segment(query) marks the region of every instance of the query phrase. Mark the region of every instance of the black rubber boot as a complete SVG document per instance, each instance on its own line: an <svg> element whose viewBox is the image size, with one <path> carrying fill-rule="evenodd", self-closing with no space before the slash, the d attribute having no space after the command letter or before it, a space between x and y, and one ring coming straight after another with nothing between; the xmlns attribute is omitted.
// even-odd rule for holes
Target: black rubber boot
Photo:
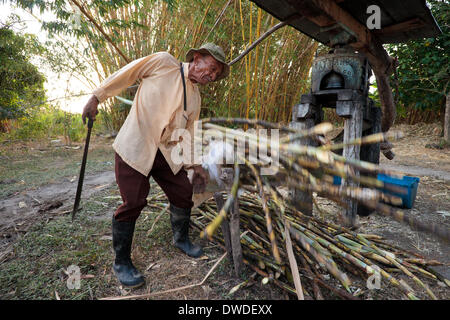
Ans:
<svg viewBox="0 0 450 320"><path fill-rule="evenodd" d="M114 217L112 219L112 228L113 246L115 253L115 261L113 265L113 269L120 283L124 286L131 288L139 287L145 283L144 277L140 273L133 265L131 259L131 249L133 236L135 225L135 221L126 222L116 221Z"/></svg>
<svg viewBox="0 0 450 320"><path fill-rule="evenodd" d="M171 204L170 205L170 217L173 233L173 242L175 246L191 257L197 258L203 255L203 251L201 246L195 245L190 242L188 234L189 230L190 219L191 209L179 208Z"/></svg>

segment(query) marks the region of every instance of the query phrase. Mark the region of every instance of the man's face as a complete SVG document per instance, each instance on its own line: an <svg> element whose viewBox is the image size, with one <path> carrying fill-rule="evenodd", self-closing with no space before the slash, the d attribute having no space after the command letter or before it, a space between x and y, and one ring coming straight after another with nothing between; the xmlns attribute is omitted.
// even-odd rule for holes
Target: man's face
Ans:
<svg viewBox="0 0 450 320"><path fill-rule="evenodd" d="M189 70L189 78L192 82L201 84L202 85L215 81L220 74L221 74L223 69L223 65L210 55L203 55L196 52L194 55L194 60L191 62Z"/></svg>

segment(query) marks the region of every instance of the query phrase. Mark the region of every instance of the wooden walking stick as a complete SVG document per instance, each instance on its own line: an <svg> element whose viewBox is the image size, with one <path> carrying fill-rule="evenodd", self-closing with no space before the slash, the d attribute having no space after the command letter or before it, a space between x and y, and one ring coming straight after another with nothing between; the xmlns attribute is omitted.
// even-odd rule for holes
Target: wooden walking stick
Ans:
<svg viewBox="0 0 450 320"><path fill-rule="evenodd" d="M93 125L93 121L89 116L88 125L88 129L84 150L82 162L79 176L78 183L75 200L74 207L72 213L72 221L74 220L76 212L78 209L80 201L82 188L83 184L85 170L89 145L91 132Z"/></svg>

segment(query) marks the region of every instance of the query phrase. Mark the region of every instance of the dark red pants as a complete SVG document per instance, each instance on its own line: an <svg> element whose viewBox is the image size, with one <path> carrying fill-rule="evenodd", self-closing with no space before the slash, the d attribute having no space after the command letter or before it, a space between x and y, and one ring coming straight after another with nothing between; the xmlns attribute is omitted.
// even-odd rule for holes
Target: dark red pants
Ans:
<svg viewBox="0 0 450 320"><path fill-rule="evenodd" d="M193 205L192 199L193 189L185 170L180 170L175 176L161 152L158 149L153 166L148 176L146 176L137 171L124 162L116 152L115 157L115 171L116 181L118 185L123 202L117 209L114 216L117 221L133 221L138 218L142 210L147 204L147 198L150 188L149 179L151 175L168 197L170 203L179 208L191 208Z"/></svg>

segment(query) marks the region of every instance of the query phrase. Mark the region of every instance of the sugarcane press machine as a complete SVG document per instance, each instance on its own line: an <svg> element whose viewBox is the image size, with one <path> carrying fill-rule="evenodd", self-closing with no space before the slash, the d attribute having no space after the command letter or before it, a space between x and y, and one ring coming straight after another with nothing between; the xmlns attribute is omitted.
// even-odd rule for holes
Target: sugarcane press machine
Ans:
<svg viewBox="0 0 450 320"><path fill-rule="evenodd" d="M300 103L293 107L293 117L291 126L298 129L310 128L323 120L323 108L334 108L338 116L344 118L343 142L378 132L387 132L394 122L396 114L396 110L389 79L396 67L396 60L388 54L382 45L386 43L401 43L409 40L438 36L441 32L425 0L250 0L258 6L278 19L332 49L329 53L318 57L314 61L312 67L310 92L301 96ZM352 159L359 159L375 163L379 163L380 151L389 159L395 157L388 142L369 146L346 146L342 151L343 156ZM306 192L291 190L291 199L304 214L312 214L312 196ZM366 207L358 209L357 204L349 201L344 216L344 224L353 226L356 222L356 214L365 215L369 213ZM376 79L381 107L374 106L373 101L368 98L369 80L373 70ZM315 142L304 139L301 144L311 144ZM342 184L351 184L356 182L342 180ZM377 25L372 23L378 21Z"/></svg>
<svg viewBox="0 0 450 320"><path fill-rule="evenodd" d="M346 142L364 136L381 132L381 121L382 109L374 105L373 100L369 98L369 82L372 72L366 56L348 47L339 47L332 49L329 53L316 58L312 65L310 92L301 96L300 103L293 107L292 120L298 128L306 129L323 122L324 108L334 108L338 116L344 118L344 129L337 139ZM345 146L340 152L345 158L358 159L378 164L380 156L380 143L360 146L356 145ZM350 218L348 222L350 225L356 214L367 215L371 212L365 207L358 207L357 203L349 201L346 216ZM302 200L296 205L307 214L312 210L311 194L299 192L298 197ZM302 142L304 144L315 144L313 140L309 139ZM354 184L344 180L343 184Z"/></svg>

